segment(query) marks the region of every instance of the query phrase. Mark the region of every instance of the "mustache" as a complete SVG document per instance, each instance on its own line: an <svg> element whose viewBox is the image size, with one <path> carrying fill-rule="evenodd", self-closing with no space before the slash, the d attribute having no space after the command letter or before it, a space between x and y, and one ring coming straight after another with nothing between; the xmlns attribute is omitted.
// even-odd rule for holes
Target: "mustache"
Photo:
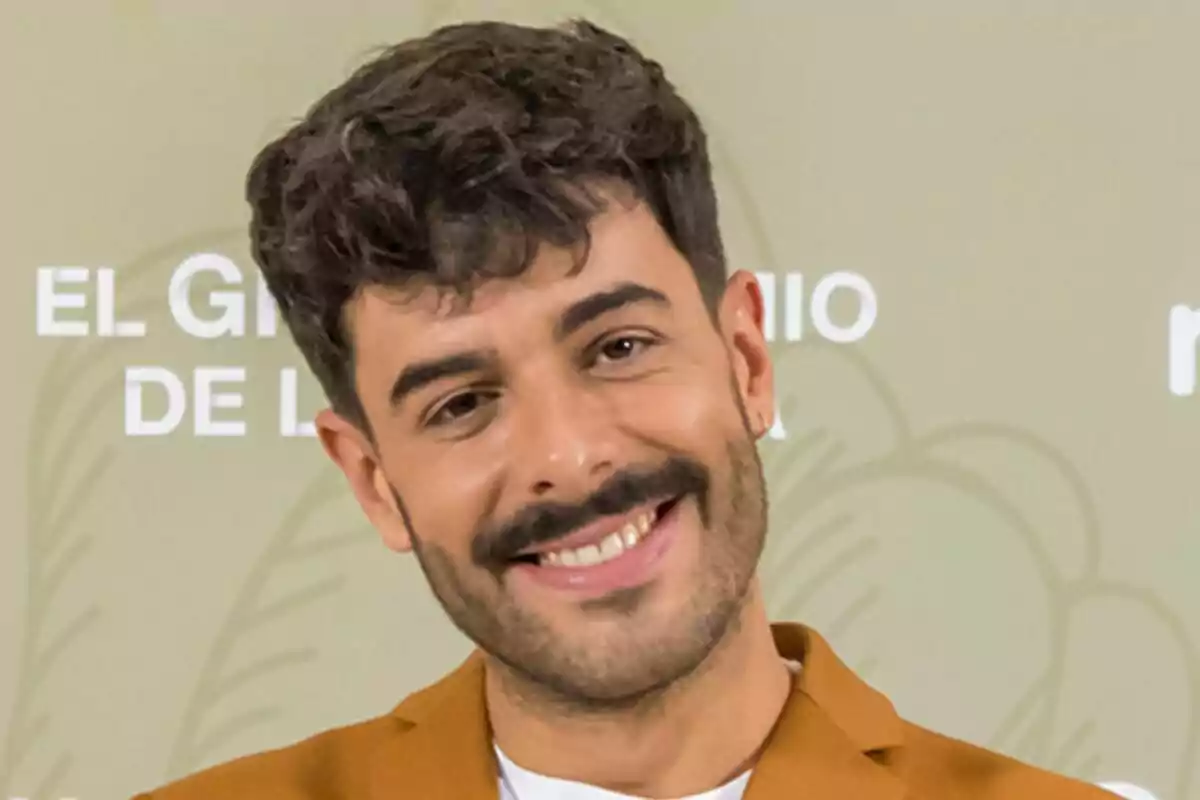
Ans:
<svg viewBox="0 0 1200 800"><path fill-rule="evenodd" d="M710 481L708 470L699 463L676 455L654 469L626 469L612 476L590 497L578 504L540 503L527 506L505 523L474 536L471 547L473 560L478 566L489 567L508 562L522 550L561 538L572 531L601 517L625 513L652 500L672 498L688 494L697 494L701 510L705 509Z"/></svg>

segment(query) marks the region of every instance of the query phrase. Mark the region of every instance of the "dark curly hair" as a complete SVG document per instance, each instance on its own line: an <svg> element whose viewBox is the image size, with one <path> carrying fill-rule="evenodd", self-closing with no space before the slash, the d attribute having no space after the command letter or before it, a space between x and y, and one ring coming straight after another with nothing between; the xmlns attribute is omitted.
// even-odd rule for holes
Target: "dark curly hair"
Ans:
<svg viewBox="0 0 1200 800"><path fill-rule="evenodd" d="M539 243L577 249L580 265L588 244L588 223L604 206L599 187L618 186L646 204L692 267L705 302L714 309L725 282L725 263L705 134L698 117L667 80L661 68L624 39L584 20L555 28L534 28L495 22L450 25L388 48L315 103L301 121L257 154L247 178L252 253L294 339L336 412L369 431L355 388L353 347L343 318L346 305L363 287L432 285L464 297L482 280L517 275L529 265Z"/></svg>

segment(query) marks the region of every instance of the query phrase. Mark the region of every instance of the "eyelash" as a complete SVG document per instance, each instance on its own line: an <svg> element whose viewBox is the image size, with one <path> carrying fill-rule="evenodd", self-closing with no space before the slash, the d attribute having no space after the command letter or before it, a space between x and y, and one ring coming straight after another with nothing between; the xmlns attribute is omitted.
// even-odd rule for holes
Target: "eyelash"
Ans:
<svg viewBox="0 0 1200 800"><path fill-rule="evenodd" d="M476 397L483 397L481 404L494 397L496 392L482 388L474 388L455 394L433 408L426 416L424 425L428 427L437 427L454 423L459 419L469 416L477 411L477 408L467 412L458 418L442 421L438 419L444 411L456 402L465 398Z"/></svg>
<svg viewBox="0 0 1200 800"><path fill-rule="evenodd" d="M659 343L659 338L647 333L621 333L601 338L589 351L589 357L586 362L590 365L594 364L603 354L605 348L617 342L627 341L641 347L631 355L615 361L622 361L635 357L646 349Z"/></svg>
<svg viewBox="0 0 1200 800"><path fill-rule="evenodd" d="M657 345L660 341L659 337L646 333L622 333L602 338L586 351L588 355L584 362L589 366L595 365L603 356L604 349L615 342L629 341L641 348L625 358L615 359L614 363L634 358L646 349ZM454 423L457 419L442 422L437 419L454 403L468 397L483 397L483 401L494 398L497 393L481 387L467 390L451 396L431 410L426 416L424 424L429 428ZM463 414L460 419L475 413L476 408Z"/></svg>

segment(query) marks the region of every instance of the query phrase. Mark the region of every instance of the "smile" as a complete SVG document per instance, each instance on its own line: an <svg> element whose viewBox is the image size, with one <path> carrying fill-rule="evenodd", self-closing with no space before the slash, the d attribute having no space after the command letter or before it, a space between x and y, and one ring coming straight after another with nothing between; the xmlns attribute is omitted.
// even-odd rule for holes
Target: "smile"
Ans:
<svg viewBox="0 0 1200 800"><path fill-rule="evenodd" d="M651 580L675 538L681 498L673 498L667 501L643 506L624 514L605 518L563 537L523 552L513 561L512 568L517 574L550 588L595 595L645 584Z"/></svg>
<svg viewBox="0 0 1200 800"><path fill-rule="evenodd" d="M637 547L643 536L648 534L658 517L657 507L638 514L636 518L605 536L598 544L590 544L575 548L566 548L538 554L538 562L540 566L565 567L589 566L607 562L619 557L627 550Z"/></svg>

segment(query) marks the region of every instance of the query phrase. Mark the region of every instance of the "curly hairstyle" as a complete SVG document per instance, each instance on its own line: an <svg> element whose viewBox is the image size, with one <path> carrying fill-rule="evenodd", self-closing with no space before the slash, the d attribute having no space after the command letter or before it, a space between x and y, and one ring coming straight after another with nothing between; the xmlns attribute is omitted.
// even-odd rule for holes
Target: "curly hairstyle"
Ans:
<svg viewBox="0 0 1200 800"><path fill-rule="evenodd" d="M535 28L496 22L450 25L388 48L315 103L304 117L255 156L246 182L252 254L294 340L336 412L370 432L355 389L353 347L344 317L347 305L363 287L431 285L464 298L482 281L518 275L530 264L540 243L571 249L586 258L589 221L605 207L599 187L616 185L647 205L691 267L709 310L714 309L725 282L725 261L705 133L696 115L664 76L662 68L622 38L585 20L554 28Z"/></svg>

